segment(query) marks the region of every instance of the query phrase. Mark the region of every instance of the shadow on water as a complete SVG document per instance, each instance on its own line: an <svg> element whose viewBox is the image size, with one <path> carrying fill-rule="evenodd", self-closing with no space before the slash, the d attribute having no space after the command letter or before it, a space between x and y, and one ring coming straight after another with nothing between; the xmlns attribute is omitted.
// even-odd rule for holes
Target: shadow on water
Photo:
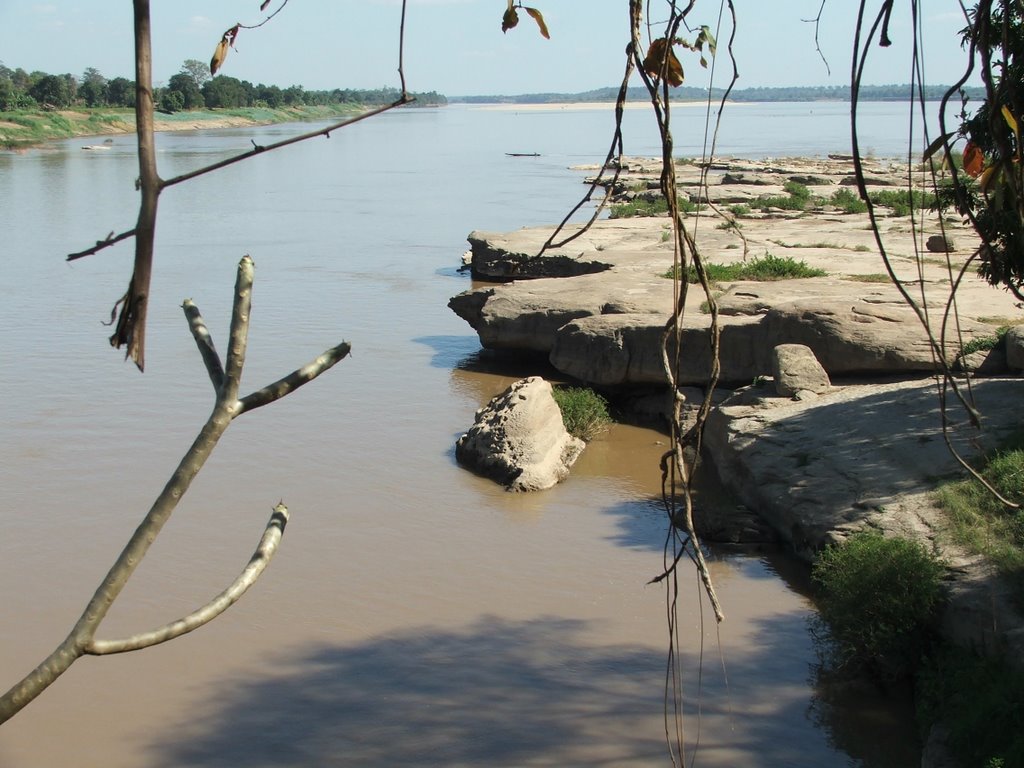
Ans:
<svg viewBox="0 0 1024 768"><path fill-rule="evenodd" d="M659 650L637 646L594 646L581 641L588 622L553 618L522 621L485 618L460 632L429 628L385 635L354 646L324 646L299 655L267 660L270 675L249 681L221 681L209 687L216 694L209 707L172 730L174 738L150 745L160 764L170 766L295 766L336 765L369 766L668 765L661 715L665 657ZM748 707L745 688L733 682L727 691L715 663L707 663L701 705L704 723L700 760L703 765L812 766L835 763L836 756L824 742L808 736L808 699L782 693ZM729 677L735 681L764 679L764 668L773 666L776 644L785 641L791 616L766 618L757 628L759 642L753 651L729 660ZM688 718L695 718L697 701L687 701ZM871 761L863 765L880 768L900 763Z"/></svg>

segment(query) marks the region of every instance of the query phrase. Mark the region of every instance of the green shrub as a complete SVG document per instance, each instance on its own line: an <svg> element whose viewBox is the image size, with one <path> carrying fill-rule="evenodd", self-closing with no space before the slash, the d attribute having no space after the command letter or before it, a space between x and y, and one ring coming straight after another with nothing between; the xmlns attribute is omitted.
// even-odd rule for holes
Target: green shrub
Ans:
<svg viewBox="0 0 1024 768"><path fill-rule="evenodd" d="M916 190L898 189L875 191L869 194L869 198L873 204L889 207L893 210L894 215L901 217L910 215L912 210L931 209L937 204L935 195Z"/></svg>
<svg viewBox="0 0 1024 768"><path fill-rule="evenodd" d="M762 210L770 208L776 208L786 210L802 211L806 209L808 202L808 198L797 197L791 195L787 196L760 196L752 203Z"/></svg>
<svg viewBox="0 0 1024 768"><path fill-rule="evenodd" d="M933 618L941 596L942 565L919 544L905 539L884 537L880 533L865 531L850 536L844 544L829 547L820 553L813 566L812 577L820 591L819 613L831 632L836 667L853 672L864 672L885 679L897 679L912 674L929 644Z"/></svg>
<svg viewBox="0 0 1024 768"><path fill-rule="evenodd" d="M810 267L803 261L797 261L789 257L777 257L767 251L764 256L753 259L747 262L739 262L725 265L712 263L705 263L705 270L711 283L743 280L760 281L769 281L823 276L827 274L824 270ZM687 281L692 284L700 282L695 268L691 263L687 269ZM662 276L671 279L676 278L676 271L674 267Z"/></svg>
<svg viewBox="0 0 1024 768"><path fill-rule="evenodd" d="M749 205L743 204L736 204L729 207L728 210L732 215L737 217L750 215L751 209Z"/></svg>
<svg viewBox="0 0 1024 768"><path fill-rule="evenodd" d="M650 217L667 213L668 209L668 203L664 197L660 196L652 200L636 199L629 202L611 206L609 215L611 219L638 217ZM680 212L691 213L697 210L697 205L684 196L677 199Z"/></svg>
<svg viewBox="0 0 1024 768"><path fill-rule="evenodd" d="M800 183L793 181L787 181L782 188L792 197L805 200L809 200L811 197L810 189L806 186Z"/></svg>
<svg viewBox="0 0 1024 768"><path fill-rule="evenodd" d="M607 400L589 388L563 387L553 387L553 396L561 411L565 428L571 435L588 442L607 429L612 420L609 414Z"/></svg>
<svg viewBox="0 0 1024 768"><path fill-rule="evenodd" d="M862 213L867 212L867 204L852 190L848 188L842 188L835 191L829 199L829 203L834 206L849 214Z"/></svg>

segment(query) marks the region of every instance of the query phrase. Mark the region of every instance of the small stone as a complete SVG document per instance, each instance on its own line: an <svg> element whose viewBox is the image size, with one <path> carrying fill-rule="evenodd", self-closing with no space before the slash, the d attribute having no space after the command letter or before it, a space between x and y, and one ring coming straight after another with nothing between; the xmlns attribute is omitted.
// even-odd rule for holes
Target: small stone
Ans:
<svg viewBox="0 0 1024 768"><path fill-rule="evenodd" d="M774 348L772 357L773 373L777 393L781 396L794 396L803 391L816 394L827 392L831 385L828 375L808 346L799 344L781 344Z"/></svg>
<svg viewBox="0 0 1024 768"><path fill-rule="evenodd" d="M1005 335L1006 357L1007 364L1010 369L1018 371L1024 370L1024 325L1018 325L1010 328Z"/></svg>
<svg viewBox="0 0 1024 768"><path fill-rule="evenodd" d="M941 235L931 235L926 242L926 247L929 252L936 253L946 253L956 251L954 240L950 237Z"/></svg>

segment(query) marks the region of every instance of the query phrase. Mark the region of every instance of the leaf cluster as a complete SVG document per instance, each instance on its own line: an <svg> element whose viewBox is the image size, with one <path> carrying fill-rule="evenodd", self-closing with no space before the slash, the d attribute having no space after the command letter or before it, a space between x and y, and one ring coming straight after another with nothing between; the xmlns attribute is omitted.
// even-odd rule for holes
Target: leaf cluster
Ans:
<svg viewBox="0 0 1024 768"><path fill-rule="evenodd" d="M506 10L503 15L502 24L502 32L505 33L510 29L515 28L519 22L518 9L525 10L530 17L534 19L538 26L541 35L546 39L550 39L550 33L541 11L536 8L523 6L521 2L516 3L515 0L508 0L508 5Z"/></svg>
<svg viewBox="0 0 1024 768"><path fill-rule="evenodd" d="M704 54L705 46L712 57L716 54L717 42L709 27L705 25L701 26L693 43L684 38L676 37L669 39L665 37L656 38L651 42L643 62L643 69L648 75L656 80L664 79L671 87L679 87L683 85L685 78L683 67L673 48L678 46L698 54L701 67L707 68L708 62Z"/></svg>

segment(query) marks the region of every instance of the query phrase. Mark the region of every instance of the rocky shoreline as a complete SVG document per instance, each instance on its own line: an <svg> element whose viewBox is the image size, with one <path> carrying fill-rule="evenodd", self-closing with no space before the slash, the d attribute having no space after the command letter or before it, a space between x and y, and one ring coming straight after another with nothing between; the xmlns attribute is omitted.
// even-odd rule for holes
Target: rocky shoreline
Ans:
<svg viewBox="0 0 1024 768"><path fill-rule="evenodd" d="M948 635L973 648L1024 658L1024 626L987 564L958 550L942 534L943 522L929 497L938 481L959 471L945 443L932 348L921 323L887 278L867 216L823 204L804 212L760 207L758 197L784 194L784 183L796 180L821 201L852 182L848 158L720 161L710 168L706 197L719 207L746 206L742 216L706 212L687 218L706 262L725 264L769 254L790 257L826 271L825 277L770 282L728 281L716 286L721 329L722 400L714 410L706 431L706 456L732 494L776 531L798 556L809 559L822 547L866 526L923 540L949 565L951 600L945 621ZM621 399L665 389L660 342L673 300L673 282L663 276L673 263L667 217L604 220L566 246L535 257L551 230L525 229L510 233L471 233L469 264L475 279L492 281L453 297L449 306L475 329L484 348L545 354L559 373ZM880 211L883 240L900 281L920 302L923 296L936 329L949 299L950 279L978 247L974 232L948 219L942 231L935 213L911 219ZM1024 350L1017 347L1008 360L1002 351L978 352L960 361L982 416L982 430L971 428L964 410L951 399L948 414L950 440L967 459L997 442L1019 423L1017 407L1024 396ZM1024 324L1024 316L1007 292L991 287L968 269L957 292L958 328L950 322L946 334L950 350L957 332L965 341L994 336L997 327ZM809 347L832 381L825 391L781 397L772 383L772 352L781 343ZM700 287L690 287L684 320L682 383L698 388L707 380L709 316ZM625 197L643 195L661 170L657 161L626 159L618 191ZM906 183L906 168L876 160L866 169L872 190ZM680 164L680 194L699 200L699 167ZM941 232L939 252L929 252L920 244Z"/></svg>

